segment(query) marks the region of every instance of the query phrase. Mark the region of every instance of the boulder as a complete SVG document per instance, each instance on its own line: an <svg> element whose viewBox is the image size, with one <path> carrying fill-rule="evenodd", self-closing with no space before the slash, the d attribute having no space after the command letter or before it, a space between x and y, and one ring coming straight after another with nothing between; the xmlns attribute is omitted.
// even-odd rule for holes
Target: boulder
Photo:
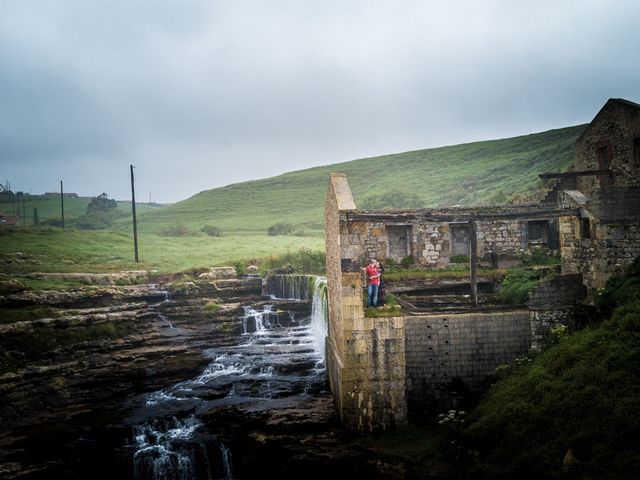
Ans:
<svg viewBox="0 0 640 480"><path fill-rule="evenodd" d="M210 279L214 280L221 279L232 279L237 278L237 272L235 267L229 266L223 266L219 267L213 267L207 272L200 274L197 278L204 279Z"/></svg>

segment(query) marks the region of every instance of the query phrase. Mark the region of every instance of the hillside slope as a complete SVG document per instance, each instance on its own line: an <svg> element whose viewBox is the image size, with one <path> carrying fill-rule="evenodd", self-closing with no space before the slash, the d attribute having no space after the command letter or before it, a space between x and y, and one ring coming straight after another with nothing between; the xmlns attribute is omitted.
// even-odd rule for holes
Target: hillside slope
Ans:
<svg viewBox="0 0 640 480"><path fill-rule="evenodd" d="M346 173L358 206L374 184L377 192L399 190L416 194L422 201L424 207L447 205L489 204L497 200L525 194L538 186L537 174L546 171L565 171L573 161L574 142L586 126L581 125L513 138L478 142L362 159L287 173L271 178L235 184L202 192L188 199L155 211L140 215L139 222L141 231L155 232L179 222L195 230L206 224L212 224L221 228L223 232L264 231L268 226L278 222L288 222L306 231L319 232L323 227L323 206L329 172L341 172Z"/></svg>

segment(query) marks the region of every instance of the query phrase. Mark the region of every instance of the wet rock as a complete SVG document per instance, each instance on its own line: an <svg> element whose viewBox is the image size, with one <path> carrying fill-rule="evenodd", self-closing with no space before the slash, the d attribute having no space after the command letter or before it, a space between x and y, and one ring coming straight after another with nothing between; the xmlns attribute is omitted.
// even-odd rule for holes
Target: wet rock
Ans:
<svg viewBox="0 0 640 480"><path fill-rule="evenodd" d="M22 283L16 280L12 279L0 279L0 294L10 294L20 292L25 290L26 286Z"/></svg>
<svg viewBox="0 0 640 480"><path fill-rule="evenodd" d="M81 283L89 285L125 285L138 284L147 281L148 276L147 271L140 270L138 271L126 271L111 273L103 273L99 274L95 273L34 273L26 274L25 277L35 279L57 281L69 281Z"/></svg>
<svg viewBox="0 0 640 480"><path fill-rule="evenodd" d="M213 267L207 272L202 273L197 277L200 279L209 279L213 280L224 279L233 279L237 278L237 272L235 267L227 266L221 267Z"/></svg>

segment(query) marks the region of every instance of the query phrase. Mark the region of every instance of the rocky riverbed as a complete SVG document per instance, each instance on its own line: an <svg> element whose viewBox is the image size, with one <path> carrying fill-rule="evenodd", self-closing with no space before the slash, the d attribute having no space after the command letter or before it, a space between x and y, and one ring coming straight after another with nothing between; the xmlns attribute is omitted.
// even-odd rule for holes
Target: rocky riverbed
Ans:
<svg viewBox="0 0 640 480"><path fill-rule="evenodd" d="M401 463L383 461L374 451L344 436L338 425L332 399L327 390L322 349L316 342L317 333L312 326L312 295L304 295L305 300L275 298L263 291L266 284L258 276L237 278L234 272L213 270L195 279L166 278L152 285L141 273L110 278L103 276L85 286L64 291L38 291L16 288L0 297L0 369L0 478L36 479L135 478L139 479L290 478L324 478L337 473L374 478L417 478ZM312 281L296 278L296 285L313 285ZM437 472L423 478L447 478ZM123 279L143 280L143 284L131 284Z"/></svg>

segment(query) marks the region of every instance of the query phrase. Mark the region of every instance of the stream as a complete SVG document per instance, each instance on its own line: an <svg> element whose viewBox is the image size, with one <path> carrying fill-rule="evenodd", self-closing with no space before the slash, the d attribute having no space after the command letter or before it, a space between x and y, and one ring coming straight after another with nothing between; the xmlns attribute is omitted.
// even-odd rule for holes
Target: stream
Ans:
<svg viewBox="0 0 640 480"><path fill-rule="evenodd" d="M235 465L241 458L244 463L248 461L231 423L216 420L225 419L225 412L254 412L284 408L307 402L315 396L326 393L326 382L324 357L327 328L324 278L318 276L313 283L312 305L310 316L278 309L279 294L291 301L290 293L305 290L286 287L287 293L271 292L272 302L258 306L243 305L244 315L239 319L243 327L238 344L208 349L204 353L211 361L198 376L141 396L133 401L133 413L126 422L131 424L131 437L125 447L130 449L133 460L133 477L140 480L161 479L172 480L238 478ZM166 315L159 313L159 317L172 329L177 328Z"/></svg>

